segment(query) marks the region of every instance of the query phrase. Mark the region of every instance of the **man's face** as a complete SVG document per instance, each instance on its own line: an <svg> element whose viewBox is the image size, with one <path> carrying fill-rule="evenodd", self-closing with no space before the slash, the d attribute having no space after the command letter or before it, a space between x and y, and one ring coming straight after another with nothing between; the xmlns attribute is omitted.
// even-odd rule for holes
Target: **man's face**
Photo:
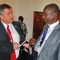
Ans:
<svg viewBox="0 0 60 60"><path fill-rule="evenodd" d="M43 13L43 18L46 23L51 24L57 21L57 13L55 13L53 9L47 8Z"/></svg>
<svg viewBox="0 0 60 60"><path fill-rule="evenodd" d="M4 23L8 24L13 21L13 13L11 8L7 8L5 9L4 10L4 11L2 15L1 14L1 19Z"/></svg>

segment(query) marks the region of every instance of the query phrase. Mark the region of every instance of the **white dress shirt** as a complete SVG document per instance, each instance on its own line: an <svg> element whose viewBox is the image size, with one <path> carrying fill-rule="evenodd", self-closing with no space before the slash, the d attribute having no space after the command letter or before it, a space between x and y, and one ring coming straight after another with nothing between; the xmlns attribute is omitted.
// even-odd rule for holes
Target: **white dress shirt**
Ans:
<svg viewBox="0 0 60 60"><path fill-rule="evenodd" d="M52 32L54 30L55 26L57 26L59 22L59 21L56 22L50 25L48 24L49 25L49 29L48 30L45 38L41 46L40 47L40 43L42 36L43 35L40 36L39 41L36 45L34 50L38 52L38 56L39 55L45 43Z"/></svg>
<svg viewBox="0 0 60 60"><path fill-rule="evenodd" d="M14 42L19 43L20 39L20 37L13 25L10 23L9 26L9 28L11 32L12 37ZM16 54L16 60L18 58L19 54L19 52L20 48L15 50ZM6 24L2 22L6 30L7 30L7 25Z"/></svg>

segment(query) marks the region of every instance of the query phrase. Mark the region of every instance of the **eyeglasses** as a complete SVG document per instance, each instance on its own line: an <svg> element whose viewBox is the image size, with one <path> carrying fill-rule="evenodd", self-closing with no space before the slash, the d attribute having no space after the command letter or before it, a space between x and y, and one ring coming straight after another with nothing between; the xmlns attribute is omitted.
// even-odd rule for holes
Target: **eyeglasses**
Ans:
<svg viewBox="0 0 60 60"><path fill-rule="evenodd" d="M53 16L55 14L53 13L43 13L44 16Z"/></svg>

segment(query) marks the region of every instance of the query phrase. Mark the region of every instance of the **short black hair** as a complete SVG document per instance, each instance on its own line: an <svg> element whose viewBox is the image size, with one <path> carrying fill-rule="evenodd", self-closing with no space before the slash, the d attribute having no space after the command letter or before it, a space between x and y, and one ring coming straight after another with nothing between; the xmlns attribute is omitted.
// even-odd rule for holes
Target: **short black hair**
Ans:
<svg viewBox="0 0 60 60"><path fill-rule="evenodd" d="M23 22L24 19L23 16L19 16L18 19L18 20Z"/></svg>
<svg viewBox="0 0 60 60"><path fill-rule="evenodd" d="M0 7L0 15L3 14L4 10L4 9L9 8L10 10L11 6L7 4L1 4Z"/></svg>
<svg viewBox="0 0 60 60"><path fill-rule="evenodd" d="M55 11L53 12L59 13L59 8L57 4L53 3L46 5L43 11L44 11L49 8L53 9Z"/></svg>

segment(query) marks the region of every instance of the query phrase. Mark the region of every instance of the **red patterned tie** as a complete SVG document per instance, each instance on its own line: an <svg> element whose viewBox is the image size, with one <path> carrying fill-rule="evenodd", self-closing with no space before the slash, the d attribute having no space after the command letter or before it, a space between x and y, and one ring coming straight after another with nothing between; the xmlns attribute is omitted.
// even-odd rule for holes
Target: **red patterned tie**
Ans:
<svg viewBox="0 0 60 60"><path fill-rule="evenodd" d="M11 43L12 42L13 42L12 36L9 28L9 24L7 27L7 31L8 37ZM11 52L11 56L10 60L16 60L16 56L15 51L14 49L12 53Z"/></svg>

